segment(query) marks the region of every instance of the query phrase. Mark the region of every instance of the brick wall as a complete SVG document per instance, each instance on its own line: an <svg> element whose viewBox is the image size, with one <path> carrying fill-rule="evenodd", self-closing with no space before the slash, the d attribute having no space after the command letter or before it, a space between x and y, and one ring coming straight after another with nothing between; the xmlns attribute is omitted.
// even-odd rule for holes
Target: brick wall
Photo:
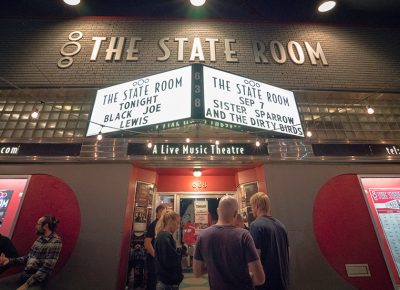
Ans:
<svg viewBox="0 0 400 290"><path fill-rule="evenodd" d="M1 20L0 31L0 88L21 87L89 87L100 88L140 78L145 76L194 63L189 60L194 37L200 37L205 57L204 64L287 89L307 89L359 91L400 91L400 47L399 28L355 27L335 26L311 24L292 24L202 21L198 20L162 20L127 18L99 18L94 17L69 20ZM105 61L106 50L112 36L129 38L137 36L143 40L137 43L138 52L138 61L126 61L127 42L120 60ZM289 54L285 63L279 64L273 60L268 44L273 40L281 42L288 54L287 45L290 40L300 44L305 54L305 62L299 65L290 60ZM61 69L56 64L62 56L59 50L69 41L68 37L73 30L83 32L83 37L78 41L81 46L80 52L73 56L73 63L69 68ZM317 65L312 65L308 56L304 42L308 42L315 49L319 41L329 66L323 65L321 61L317 59ZM262 41L266 46L266 55L269 63L256 63L252 49L252 40ZM224 53L224 39L235 39L231 46L237 53L238 62L227 62ZM163 53L158 44L160 38L170 37L169 47L172 53L167 61L156 61ZM107 40L103 42L96 61L90 61L94 43L91 37L106 37ZM184 37L189 39L185 45L183 61L177 61L177 42L172 41L178 37ZM216 62L210 61L210 49L204 38L218 38L216 45ZM72 45L65 48L67 52L74 51L76 47Z"/></svg>

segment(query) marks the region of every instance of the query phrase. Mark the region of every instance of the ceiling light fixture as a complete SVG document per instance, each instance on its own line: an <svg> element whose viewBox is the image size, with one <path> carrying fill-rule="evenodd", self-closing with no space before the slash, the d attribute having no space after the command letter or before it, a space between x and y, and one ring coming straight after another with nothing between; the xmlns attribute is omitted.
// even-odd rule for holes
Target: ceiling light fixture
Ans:
<svg viewBox="0 0 400 290"><path fill-rule="evenodd" d="M367 108L367 113L371 115L372 114L374 114L374 109L368 105Z"/></svg>
<svg viewBox="0 0 400 290"><path fill-rule="evenodd" d="M194 177L198 177L202 176L202 170L199 168L194 168L193 171L193 175Z"/></svg>
<svg viewBox="0 0 400 290"><path fill-rule="evenodd" d="M190 143L191 142L190 138L186 138L186 143Z"/></svg>
<svg viewBox="0 0 400 290"><path fill-rule="evenodd" d="M38 119L39 115L39 111L40 110L36 109L31 113L30 117L31 115L31 118L36 119Z"/></svg>
<svg viewBox="0 0 400 290"><path fill-rule="evenodd" d="M103 126L102 126L96 138L98 141L101 141L103 138L102 132Z"/></svg>
<svg viewBox="0 0 400 290"><path fill-rule="evenodd" d="M80 0L62 0L67 4L73 6L78 5L80 2Z"/></svg>
<svg viewBox="0 0 400 290"><path fill-rule="evenodd" d="M306 136L308 137L312 137L312 132L308 130L307 129Z"/></svg>
<svg viewBox="0 0 400 290"><path fill-rule="evenodd" d="M260 146L260 141L257 139L255 144L257 148L258 147Z"/></svg>
<svg viewBox="0 0 400 290"><path fill-rule="evenodd" d="M333 9L336 5L336 1L324 1L319 5L318 10L318 11L322 13L327 12Z"/></svg>
<svg viewBox="0 0 400 290"><path fill-rule="evenodd" d="M151 141L148 141L147 146L149 149L152 148L153 145Z"/></svg>
<svg viewBox="0 0 400 290"><path fill-rule="evenodd" d="M96 138L98 141L101 141L103 138L102 132L100 130Z"/></svg>
<svg viewBox="0 0 400 290"><path fill-rule="evenodd" d="M198 6L196 7L203 6L205 4L206 0L190 0L190 1L193 6Z"/></svg>
<svg viewBox="0 0 400 290"><path fill-rule="evenodd" d="M218 141L217 139L215 142L216 145L219 145L220 143L219 139Z"/></svg>

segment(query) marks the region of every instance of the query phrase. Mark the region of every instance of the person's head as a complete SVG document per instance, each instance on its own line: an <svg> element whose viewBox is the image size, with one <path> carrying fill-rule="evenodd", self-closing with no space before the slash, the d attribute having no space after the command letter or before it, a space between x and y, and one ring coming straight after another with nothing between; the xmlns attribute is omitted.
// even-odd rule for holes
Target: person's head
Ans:
<svg viewBox="0 0 400 290"><path fill-rule="evenodd" d="M241 214L238 213L236 216L235 221L235 226L242 228L245 228L244 220L243 219L241 215Z"/></svg>
<svg viewBox="0 0 400 290"><path fill-rule="evenodd" d="M36 228L36 233L39 235L44 235L46 236L55 231L59 222L54 216L50 215L45 215L47 216L43 216L37 221Z"/></svg>
<svg viewBox="0 0 400 290"><path fill-rule="evenodd" d="M253 195L252 195L250 199L250 203L252 208L253 216L258 217L264 215L270 215L271 202L267 194L263 192L258 192Z"/></svg>
<svg viewBox="0 0 400 290"><path fill-rule="evenodd" d="M164 211L167 210L167 205L165 204L161 204L157 206L156 209L156 218L159 219Z"/></svg>
<svg viewBox="0 0 400 290"><path fill-rule="evenodd" d="M220 199L219 204L217 209L218 215L218 221L224 223L233 223L238 211L238 203L237 201L234 197L227 195Z"/></svg>
<svg viewBox="0 0 400 290"><path fill-rule="evenodd" d="M157 234L162 231L168 231L172 233L179 229L180 225L180 218L179 214L173 211L169 211L167 210L163 212L156 225L156 234Z"/></svg>

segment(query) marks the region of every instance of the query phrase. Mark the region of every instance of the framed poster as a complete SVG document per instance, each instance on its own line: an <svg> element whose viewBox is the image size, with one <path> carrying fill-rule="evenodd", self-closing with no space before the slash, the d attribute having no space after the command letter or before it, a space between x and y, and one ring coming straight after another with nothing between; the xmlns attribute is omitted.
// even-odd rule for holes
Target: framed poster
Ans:
<svg viewBox="0 0 400 290"><path fill-rule="evenodd" d="M395 289L400 289L400 175L395 176L371 175L359 175L358 177L363 191L366 202L386 263Z"/></svg>
<svg viewBox="0 0 400 290"><path fill-rule="evenodd" d="M256 181L242 184L238 187L239 199L239 206L241 209L241 213L243 217L244 224L248 227L250 226L251 222L253 222L255 218L254 217L251 206L250 201L251 196L259 191L258 183Z"/></svg>
<svg viewBox="0 0 400 290"><path fill-rule="evenodd" d="M10 238L12 237L13 232L26 191L30 180L30 176L0 176L0 232L1 234Z"/></svg>

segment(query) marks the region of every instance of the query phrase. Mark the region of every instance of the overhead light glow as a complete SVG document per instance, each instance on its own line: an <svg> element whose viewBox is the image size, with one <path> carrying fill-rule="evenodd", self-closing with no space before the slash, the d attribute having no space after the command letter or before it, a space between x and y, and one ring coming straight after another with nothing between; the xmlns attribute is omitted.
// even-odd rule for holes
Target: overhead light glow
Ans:
<svg viewBox="0 0 400 290"><path fill-rule="evenodd" d="M80 3L80 0L63 0L65 3L72 6L77 5Z"/></svg>
<svg viewBox="0 0 400 290"><path fill-rule="evenodd" d="M103 139L103 135L102 135L101 131L100 131L97 136L96 138L99 142L100 141Z"/></svg>
<svg viewBox="0 0 400 290"><path fill-rule="evenodd" d="M307 137L311 137L312 136L312 132L311 131L307 131L306 134Z"/></svg>
<svg viewBox="0 0 400 290"><path fill-rule="evenodd" d="M260 141L257 139L255 144L257 148L258 147L260 146Z"/></svg>
<svg viewBox="0 0 400 290"><path fill-rule="evenodd" d="M368 106L367 109L367 113L371 115L372 114L374 114L374 109L372 107Z"/></svg>
<svg viewBox="0 0 400 290"><path fill-rule="evenodd" d="M194 168L193 171L193 176L198 177L202 176L202 172L200 168Z"/></svg>
<svg viewBox="0 0 400 290"><path fill-rule="evenodd" d="M31 114L31 118L36 119L38 119L39 115L39 113L38 109L35 109Z"/></svg>
<svg viewBox="0 0 400 290"><path fill-rule="evenodd" d="M318 11L323 13L326 12L327 12L333 9L336 5L336 1L325 1L318 7Z"/></svg>
<svg viewBox="0 0 400 290"><path fill-rule="evenodd" d="M190 0L190 1L193 6L198 6L196 7L203 6L205 4L206 0Z"/></svg>

